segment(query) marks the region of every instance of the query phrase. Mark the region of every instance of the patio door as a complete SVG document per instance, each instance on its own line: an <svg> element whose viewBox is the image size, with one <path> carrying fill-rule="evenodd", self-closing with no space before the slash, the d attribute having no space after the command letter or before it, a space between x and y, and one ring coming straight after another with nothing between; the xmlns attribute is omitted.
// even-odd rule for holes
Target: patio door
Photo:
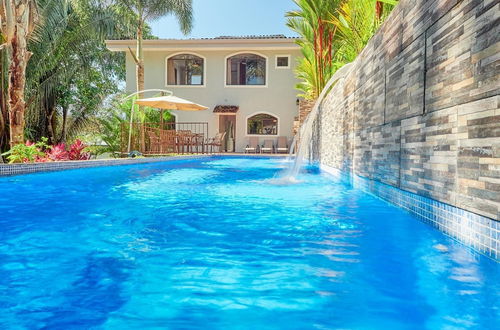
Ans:
<svg viewBox="0 0 500 330"><path fill-rule="evenodd" d="M222 149L226 152L235 152L235 141L236 133L235 135L236 121L236 115L219 115L219 133L225 133L225 137L224 137Z"/></svg>

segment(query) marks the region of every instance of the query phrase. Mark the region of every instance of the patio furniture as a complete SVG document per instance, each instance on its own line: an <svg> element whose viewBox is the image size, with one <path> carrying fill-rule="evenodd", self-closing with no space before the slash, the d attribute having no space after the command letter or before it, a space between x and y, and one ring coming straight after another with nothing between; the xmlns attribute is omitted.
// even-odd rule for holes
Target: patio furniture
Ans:
<svg viewBox="0 0 500 330"><path fill-rule="evenodd" d="M135 104L157 108L162 110L161 117L162 119L163 117L163 109L189 111L197 111L209 109L209 108L175 96L174 97L171 91L156 89L146 90L138 91L127 96L121 101L124 101L138 94L154 91L163 93L167 93L171 94L157 97L138 99L132 102L128 134L128 141L127 152L131 152L132 142L132 135ZM145 132L141 129L145 128L141 124L140 147L143 152L145 149ZM163 120L161 122L163 125Z"/></svg>
<svg viewBox="0 0 500 330"><path fill-rule="evenodd" d="M147 127L149 128L146 128L146 133L149 140L149 143L147 151L148 154L160 154L161 152L161 147L160 138L155 131L155 129L151 128Z"/></svg>
<svg viewBox="0 0 500 330"><path fill-rule="evenodd" d="M204 153L205 143L204 134L202 133L193 133L191 140L191 145L196 148L196 153Z"/></svg>
<svg viewBox="0 0 500 330"><path fill-rule="evenodd" d="M177 141L180 152L184 154L185 152L189 153L191 152L192 142L192 137L193 135L191 131L187 130L180 130L178 131L177 132Z"/></svg>
<svg viewBox="0 0 500 330"><path fill-rule="evenodd" d="M274 153L274 144L272 140L265 140L264 143L260 149L260 152L263 153Z"/></svg>
<svg viewBox="0 0 500 330"><path fill-rule="evenodd" d="M256 153L258 152L258 148L259 138L257 137L250 137L249 139L249 143L246 147L245 149L245 153L249 153L251 152Z"/></svg>
<svg viewBox="0 0 500 330"><path fill-rule="evenodd" d="M174 130L160 130L160 139L161 147L160 151L162 154L165 153L177 153L179 150L177 141L176 136L176 131Z"/></svg>
<svg viewBox="0 0 500 330"><path fill-rule="evenodd" d="M210 147L210 153L213 153L214 146L219 148L219 153L221 150L223 141L226 133L224 132L222 133L217 133L215 137L213 138L208 138L205 144L208 147L206 148Z"/></svg>
<svg viewBox="0 0 500 330"><path fill-rule="evenodd" d="M278 138L276 150L276 153L282 153L280 152L287 153L289 152L288 142L287 141L287 137L283 136L282 136L278 137Z"/></svg>
<svg viewBox="0 0 500 330"><path fill-rule="evenodd" d="M190 153L199 153L200 149L199 148L201 147L203 152L204 142L204 134L196 133L195 133L191 131L181 131L181 135L183 146L187 147L187 152Z"/></svg>

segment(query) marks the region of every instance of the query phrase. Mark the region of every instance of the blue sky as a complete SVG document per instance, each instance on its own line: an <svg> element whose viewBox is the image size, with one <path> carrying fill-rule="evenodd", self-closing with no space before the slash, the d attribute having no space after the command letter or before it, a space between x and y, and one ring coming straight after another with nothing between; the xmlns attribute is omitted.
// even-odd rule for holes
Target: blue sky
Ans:
<svg viewBox="0 0 500 330"><path fill-rule="evenodd" d="M181 33L176 20L173 16L168 16L151 23L153 34L161 38L189 38L212 37L224 35L279 34L284 34L290 37L294 35L285 25L285 13L290 10L297 8L292 0L193 0L194 14L194 26L190 35L185 36Z"/></svg>

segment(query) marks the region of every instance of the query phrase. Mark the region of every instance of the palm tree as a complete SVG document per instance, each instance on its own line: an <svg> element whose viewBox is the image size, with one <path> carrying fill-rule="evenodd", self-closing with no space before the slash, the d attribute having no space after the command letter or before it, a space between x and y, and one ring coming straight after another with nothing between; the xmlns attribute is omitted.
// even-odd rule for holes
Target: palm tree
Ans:
<svg viewBox="0 0 500 330"><path fill-rule="evenodd" d="M347 0L335 12L331 14L328 22L335 26L337 33L337 53L336 60L343 63L347 63L352 62L365 46L373 35L378 29L397 2L397 0L383 0L379 1L371 0Z"/></svg>
<svg viewBox="0 0 500 330"><path fill-rule="evenodd" d="M3 42L0 46L0 50L3 48L7 49L9 66L8 73L8 101L7 105L9 117L10 139L11 146L24 142L24 119L26 107L25 98L26 70L31 54L28 50L28 41L35 28L36 23L38 19L36 0L3 0L0 4L0 30L1 38Z"/></svg>
<svg viewBox="0 0 500 330"><path fill-rule="evenodd" d="M287 18L287 26L297 33L303 38L297 42L303 50L304 59L298 67L307 68L313 71L306 73L311 79L305 92L305 96L309 98L316 98L319 94L332 74L333 66L333 52L332 45L336 32L334 26L328 23L329 16L340 4L343 0L293 0L300 9L286 13ZM297 86L301 89L305 86Z"/></svg>
<svg viewBox="0 0 500 330"><path fill-rule="evenodd" d="M8 127L7 123L8 123L7 95L7 64L6 59L7 55L5 49L0 49L0 152L4 151L4 150L8 143L9 134ZM3 44L4 40L0 34L0 44Z"/></svg>
<svg viewBox="0 0 500 330"><path fill-rule="evenodd" d="M398 0L294 0L300 9L287 13L288 20L287 25L302 38L296 42L301 46L303 56L295 72L301 81L296 87L302 92L302 96L308 99L315 99L321 92L328 81L338 68L349 62L353 61L390 12Z"/></svg>
<svg viewBox="0 0 500 330"><path fill-rule="evenodd" d="M44 136L49 138L49 143L65 142L67 135L74 129L81 128L85 125L89 112L97 106L109 91L101 81L106 82L107 76L112 77L112 73L107 71L107 59L104 43L105 38L111 36L114 30L115 21L107 7L102 6L97 2L82 0L38 0L40 21L33 33L29 46L33 54L26 72L27 80L27 92L26 135L33 140L37 140ZM98 75L97 79L92 79L93 75ZM86 95L85 91L91 91L90 95Z"/></svg>
<svg viewBox="0 0 500 330"><path fill-rule="evenodd" d="M156 20L166 15L171 14L176 15L182 31L185 35L191 31L193 19L192 14L192 0L118 0L118 10L122 11L124 9L128 12L129 16L135 17L133 24L135 28L137 44L135 54L129 47L129 50L136 64L136 83L137 91L141 91L145 89L144 84L144 66L143 43L144 31L146 23ZM142 97L141 93L138 97Z"/></svg>

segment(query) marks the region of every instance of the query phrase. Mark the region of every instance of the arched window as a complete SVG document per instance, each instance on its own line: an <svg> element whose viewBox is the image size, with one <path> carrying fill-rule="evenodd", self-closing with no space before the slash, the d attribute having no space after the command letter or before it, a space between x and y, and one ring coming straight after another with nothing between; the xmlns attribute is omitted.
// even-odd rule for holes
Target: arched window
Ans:
<svg viewBox="0 0 500 330"><path fill-rule="evenodd" d="M266 58L255 54L239 54L232 56L227 59L227 70L226 85L266 85Z"/></svg>
<svg viewBox="0 0 500 330"><path fill-rule="evenodd" d="M167 59L167 85L204 85L204 59L198 56L190 54L178 54Z"/></svg>
<svg viewBox="0 0 500 330"><path fill-rule="evenodd" d="M247 120L247 135L278 135L278 120L279 119L269 114L262 113L251 116Z"/></svg>

